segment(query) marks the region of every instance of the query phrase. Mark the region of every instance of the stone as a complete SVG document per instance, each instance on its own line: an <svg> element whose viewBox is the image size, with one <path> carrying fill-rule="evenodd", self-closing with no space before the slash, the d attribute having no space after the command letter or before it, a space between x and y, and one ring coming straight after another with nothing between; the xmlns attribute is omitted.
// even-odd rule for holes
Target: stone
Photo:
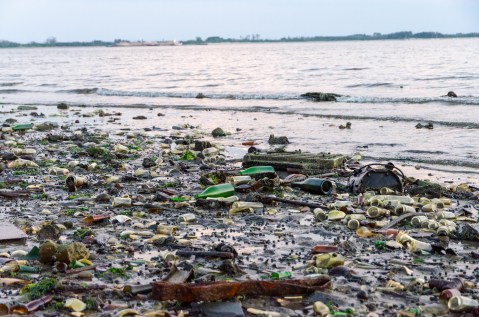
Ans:
<svg viewBox="0 0 479 317"><path fill-rule="evenodd" d="M29 111L35 110L39 109L35 106L23 105L21 105L17 107L17 110L22 111Z"/></svg>
<svg viewBox="0 0 479 317"><path fill-rule="evenodd" d="M212 302L210 303L205 303L201 304L201 309L204 316L211 317L241 317L245 316L240 302Z"/></svg>
<svg viewBox="0 0 479 317"><path fill-rule="evenodd" d="M456 98L458 97L456 93L452 91L450 91L447 93L447 97Z"/></svg>
<svg viewBox="0 0 479 317"><path fill-rule="evenodd" d="M135 116L137 117L133 117L133 119L138 120L145 120L148 118L144 116Z"/></svg>
<svg viewBox="0 0 479 317"><path fill-rule="evenodd" d="M302 94L301 97L307 98L312 100L316 102L320 102L337 101L337 98L343 96L341 95L332 93L312 92L307 92L309 93Z"/></svg>
<svg viewBox="0 0 479 317"><path fill-rule="evenodd" d="M56 261L58 261L66 263L70 263L76 260L80 260L86 258L88 258L89 254L88 250L84 244L79 242L75 242L68 244L60 245L51 240L46 240L40 247L40 262L46 264L52 264Z"/></svg>
<svg viewBox="0 0 479 317"><path fill-rule="evenodd" d="M40 229L37 235L40 240L57 240L59 237L61 232L59 228L55 225L51 224L47 224Z"/></svg>
<svg viewBox="0 0 479 317"><path fill-rule="evenodd" d="M217 127L219 128L214 129L212 132L212 136L215 137L222 137L226 136L226 132L221 128Z"/></svg>
<svg viewBox="0 0 479 317"><path fill-rule="evenodd" d="M41 132L50 131L58 128L60 126L56 123L52 122L44 122L37 125L35 125L36 130Z"/></svg>
<svg viewBox="0 0 479 317"><path fill-rule="evenodd" d="M57 260L65 263L69 263L74 261L77 260L82 260L80 259L88 258L89 254L88 250L84 244L79 242L73 242L73 243L65 245L61 245L58 247L58 251L56 255Z"/></svg>
<svg viewBox="0 0 479 317"><path fill-rule="evenodd" d="M40 262L44 264L52 264L55 262L56 258L55 256L58 250L58 246L55 242L51 240L46 240L40 247L39 255L40 257Z"/></svg>
<svg viewBox="0 0 479 317"><path fill-rule="evenodd" d="M144 158L142 164L143 167L145 168L149 168L155 166L156 166L156 165L155 161L151 158Z"/></svg>
<svg viewBox="0 0 479 317"><path fill-rule="evenodd" d="M287 137L285 136L275 137L272 133L269 137L268 142L269 144L274 145L278 144L283 145L288 144L290 143Z"/></svg>
<svg viewBox="0 0 479 317"><path fill-rule="evenodd" d="M65 110L69 108L69 106L65 103L60 103L57 105L57 109Z"/></svg>
<svg viewBox="0 0 479 317"><path fill-rule="evenodd" d="M203 151L204 149L212 147L212 144L208 141L201 141L197 140L196 142L195 140L194 149L196 151Z"/></svg>

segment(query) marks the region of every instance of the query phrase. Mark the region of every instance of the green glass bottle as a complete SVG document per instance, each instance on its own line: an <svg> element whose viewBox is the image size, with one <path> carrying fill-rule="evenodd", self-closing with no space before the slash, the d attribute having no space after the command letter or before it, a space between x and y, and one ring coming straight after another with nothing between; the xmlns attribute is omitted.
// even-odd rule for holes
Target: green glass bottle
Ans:
<svg viewBox="0 0 479 317"><path fill-rule="evenodd" d="M235 195L234 186L228 183L229 184L222 184L211 186L205 189L202 193L194 195L195 199L215 198L224 197L229 197Z"/></svg>
<svg viewBox="0 0 479 317"><path fill-rule="evenodd" d="M308 192L315 194L322 194L327 195L331 194L333 189L333 185L331 181L326 180L317 178L309 178L301 182L294 182L290 184L293 185L291 186L300 188Z"/></svg>
<svg viewBox="0 0 479 317"><path fill-rule="evenodd" d="M273 167L271 166L255 166L239 171L239 173L238 174L243 176L250 175L268 173L275 173L275 171Z"/></svg>
<svg viewBox="0 0 479 317"><path fill-rule="evenodd" d="M31 123L26 123L24 124L18 124L13 126L12 129L12 130L17 131L24 130L28 130L33 128L33 124Z"/></svg>

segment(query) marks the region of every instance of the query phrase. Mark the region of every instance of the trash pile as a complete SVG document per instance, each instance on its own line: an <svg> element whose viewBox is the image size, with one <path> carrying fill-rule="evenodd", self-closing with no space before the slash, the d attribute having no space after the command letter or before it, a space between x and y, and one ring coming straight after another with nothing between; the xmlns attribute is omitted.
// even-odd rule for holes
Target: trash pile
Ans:
<svg viewBox="0 0 479 317"><path fill-rule="evenodd" d="M19 123L7 118L3 123L0 144L0 194L2 223L0 227L0 314L36 315L169 316L408 316L479 315L479 291L476 280L479 269L478 188L467 184L445 186L409 177L391 163L362 165L357 156L289 152L269 152L251 148L240 167L226 160L222 147L188 130L183 134L151 135L143 131L122 131L107 133L100 129L76 129L51 123ZM114 116L101 110L92 115Z"/></svg>

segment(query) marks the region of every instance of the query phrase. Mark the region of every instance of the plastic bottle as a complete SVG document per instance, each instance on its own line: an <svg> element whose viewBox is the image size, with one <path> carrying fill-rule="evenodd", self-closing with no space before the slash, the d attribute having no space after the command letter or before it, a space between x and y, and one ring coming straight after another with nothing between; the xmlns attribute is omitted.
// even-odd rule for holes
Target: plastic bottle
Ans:
<svg viewBox="0 0 479 317"><path fill-rule="evenodd" d="M12 129L15 131L24 130L28 130L33 128L33 124L31 123L27 123L23 124L18 124L13 126Z"/></svg>
<svg viewBox="0 0 479 317"><path fill-rule="evenodd" d="M221 184L217 185L211 186L205 189L202 193L194 195L195 199L215 198L222 197L226 197L233 196L235 192L234 191L234 186L230 184Z"/></svg>
<svg viewBox="0 0 479 317"><path fill-rule="evenodd" d="M331 193L333 189L333 183L327 180L316 178L309 178L301 182L294 182L291 184L293 187L297 187L314 194L322 194L327 195L331 194Z"/></svg>
<svg viewBox="0 0 479 317"><path fill-rule="evenodd" d="M271 166L255 166L239 171L238 174L242 176L258 174L267 173L275 173L275 171L273 167Z"/></svg>

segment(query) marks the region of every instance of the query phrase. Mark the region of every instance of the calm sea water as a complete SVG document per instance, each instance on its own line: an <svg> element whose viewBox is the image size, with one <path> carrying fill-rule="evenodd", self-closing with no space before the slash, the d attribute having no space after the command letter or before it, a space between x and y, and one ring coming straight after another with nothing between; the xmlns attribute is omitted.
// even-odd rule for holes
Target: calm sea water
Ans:
<svg viewBox="0 0 479 317"><path fill-rule="evenodd" d="M0 49L0 102L5 110L22 104L55 105L62 101L78 105L109 107L120 107L124 113L123 124L135 128L156 126L170 128L172 124L189 123L200 126L206 131L219 125L232 133L232 140L254 139L265 147L269 134L286 135L292 142L289 149L349 153L360 152L370 161L394 160L409 166L422 165L433 174L442 170L476 178L479 172L479 39L433 40L251 44L232 44L172 47ZM319 91L341 94L337 102L317 103L300 98L302 93ZM419 123L433 122L434 130L414 128ZM144 121L128 120L139 114L145 114L149 119ZM352 122L352 130L339 130L338 125ZM458 98L443 97L449 91L457 92ZM45 113L57 111L55 107L46 107ZM155 115L159 112L167 114L160 118ZM200 93L207 98L194 98Z"/></svg>

